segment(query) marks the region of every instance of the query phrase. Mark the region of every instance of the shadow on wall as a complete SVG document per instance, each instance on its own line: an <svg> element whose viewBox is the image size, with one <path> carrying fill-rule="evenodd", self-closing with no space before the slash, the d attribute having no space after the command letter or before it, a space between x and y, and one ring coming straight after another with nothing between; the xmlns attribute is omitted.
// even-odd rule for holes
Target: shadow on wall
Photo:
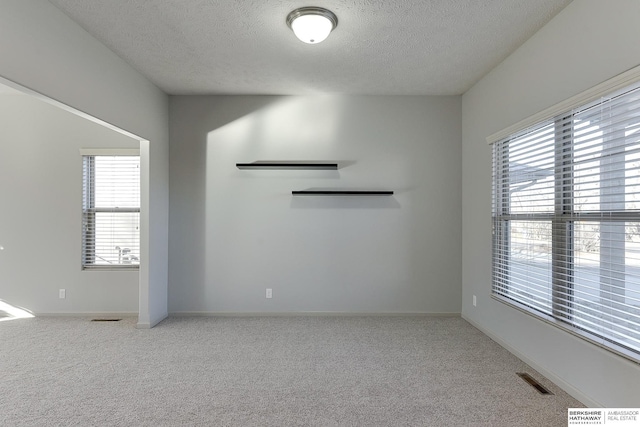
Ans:
<svg viewBox="0 0 640 427"><path fill-rule="evenodd" d="M199 109L205 114L205 120L198 120L203 126L201 130L205 141L207 134L215 132L229 124L236 122L244 117L251 116L255 113L286 101L292 97L286 96L269 96L265 95L257 96L241 96L234 95L230 96L214 96L216 97L205 96L201 97L203 104L206 108Z"/></svg>
<svg viewBox="0 0 640 427"><path fill-rule="evenodd" d="M395 197L391 196L368 195L360 196L354 196L330 195L328 196L293 196L290 205L291 209L399 209L402 207ZM309 190L326 190L314 188Z"/></svg>
<svg viewBox="0 0 640 427"><path fill-rule="evenodd" d="M170 101L170 167L172 175L170 181L170 216L189 218L188 227L169 226L169 271L170 283L178 283L187 275L193 278L196 298L183 301L184 293L174 286L169 286L169 300L175 304L203 309L200 305L203 298L206 281L206 263L199 260L206 251L206 242L202 231L207 229L207 214L204 203L207 199L207 171L209 167L207 160L208 154L207 143L210 135L234 127L233 123L239 122L287 98L282 96L171 96Z"/></svg>

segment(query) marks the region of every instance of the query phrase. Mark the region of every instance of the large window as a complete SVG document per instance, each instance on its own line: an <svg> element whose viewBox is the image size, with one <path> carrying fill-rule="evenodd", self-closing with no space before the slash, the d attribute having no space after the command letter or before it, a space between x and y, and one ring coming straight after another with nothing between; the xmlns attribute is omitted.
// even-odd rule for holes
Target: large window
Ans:
<svg viewBox="0 0 640 427"><path fill-rule="evenodd" d="M83 193L82 214L83 218L82 233L82 269L95 268L138 268L140 252L139 233L140 199L140 165L139 156L119 155L83 155Z"/></svg>
<svg viewBox="0 0 640 427"><path fill-rule="evenodd" d="M495 142L493 148L493 294L499 299L513 304L554 324L634 359L640 360L640 84L634 84L600 99L559 114Z"/></svg>

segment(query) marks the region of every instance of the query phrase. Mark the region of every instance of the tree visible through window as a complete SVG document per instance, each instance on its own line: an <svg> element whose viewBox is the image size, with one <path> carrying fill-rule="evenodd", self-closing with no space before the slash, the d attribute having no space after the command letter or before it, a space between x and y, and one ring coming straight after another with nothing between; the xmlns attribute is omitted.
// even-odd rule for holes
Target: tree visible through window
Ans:
<svg viewBox="0 0 640 427"><path fill-rule="evenodd" d="M640 359L640 83L608 97L557 116L495 143L493 162L493 294L504 300L517 303L532 313L551 319L592 340L625 353L629 350L635 359Z"/></svg>
<svg viewBox="0 0 640 427"><path fill-rule="evenodd" d="M139 229L140 215L140 165L139 156L85 155L83 159L83 196L82 211L83 219L82 264L83 268L138 268L140 257Z"/></svg>

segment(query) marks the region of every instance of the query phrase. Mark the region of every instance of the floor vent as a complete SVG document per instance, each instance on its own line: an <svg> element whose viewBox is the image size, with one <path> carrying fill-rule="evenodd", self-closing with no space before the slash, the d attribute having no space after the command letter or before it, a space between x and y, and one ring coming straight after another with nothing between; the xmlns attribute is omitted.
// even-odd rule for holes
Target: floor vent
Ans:
<svg viewBox="0 0 640 427"><path fill-rule="evenodd" d="M552 395L554 394L543 386L530 375L526 373L517 373L518 377L519 376L530 385L537 390L540 394L547 395Z"/></svg>
<svg viewBox="0 0 640 427"><path fill-rule="evenodd" d="M107 318L105 319L93 319L90 321L95 322L117 322L123 319L111 319Z"/></svg>

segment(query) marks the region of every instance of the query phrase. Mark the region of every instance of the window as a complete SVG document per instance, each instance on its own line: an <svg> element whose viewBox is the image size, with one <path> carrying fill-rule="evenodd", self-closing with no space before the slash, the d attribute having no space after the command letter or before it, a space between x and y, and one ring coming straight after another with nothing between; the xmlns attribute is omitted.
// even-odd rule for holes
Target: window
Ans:
<svg viewBox="0 0 640 427"><path fill-rule="evenodd" d="M82 248L82 269L99 268L119 269L130 268L139 268L140 246L139 232L140 202L140 163L138 155L83 155Z"/></svg>
<svg viewBox="0 0 640 427"><path fill-rule="evenodd" d="M560 113L496 141L493 146L493 216L492 290L495 297L632 359L640 360L640 84L636 83L598 100Z"/></svg>

